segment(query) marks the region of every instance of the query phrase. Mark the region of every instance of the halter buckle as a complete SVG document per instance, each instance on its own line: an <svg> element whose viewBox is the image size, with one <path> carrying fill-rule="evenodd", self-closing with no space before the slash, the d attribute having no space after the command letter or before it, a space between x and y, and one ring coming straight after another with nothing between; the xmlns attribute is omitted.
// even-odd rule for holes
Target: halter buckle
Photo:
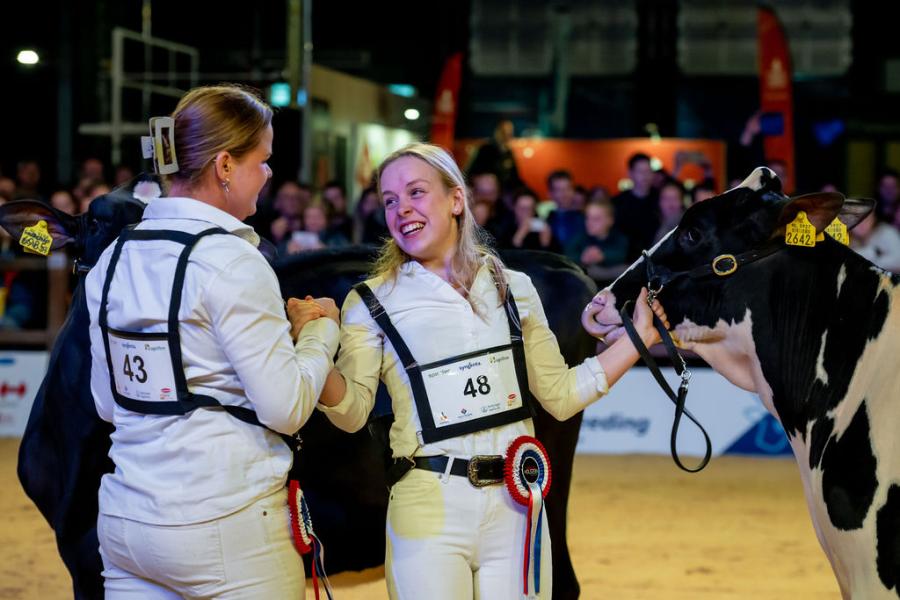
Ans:
<svg viewBox="0 0 900 600"><path fill-rule="evenodd" d="M738 262L735 256L731 254L724 254L718 256L712 261L711 266L714 274L721 277L729 275L735 272L738 267Z"/></svg>

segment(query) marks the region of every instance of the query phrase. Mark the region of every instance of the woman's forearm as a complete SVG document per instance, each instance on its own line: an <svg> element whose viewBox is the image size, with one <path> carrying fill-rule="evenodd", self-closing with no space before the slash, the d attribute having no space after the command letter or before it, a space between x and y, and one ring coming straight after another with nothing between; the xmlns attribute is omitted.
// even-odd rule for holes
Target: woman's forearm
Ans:
<svg viewBox="0 0 900 600"><path fill-rule="evenodd" d="M635 347L627 335L623 335L608 348L596 356L606 376L608 386L610 387L621 378L624 373L635 364L640 357ZM653 340L643 339L644 344L648 346L652 344Z"/></svg>
<svg viewBox="0 0 900 600"><path fill-rule="evenodd" d="M319 399L319 403L325 406L331 407L338 406L346 394L346 383L343 377L337 369L333 368L329 373L326 379L322 393Z"/></svg>

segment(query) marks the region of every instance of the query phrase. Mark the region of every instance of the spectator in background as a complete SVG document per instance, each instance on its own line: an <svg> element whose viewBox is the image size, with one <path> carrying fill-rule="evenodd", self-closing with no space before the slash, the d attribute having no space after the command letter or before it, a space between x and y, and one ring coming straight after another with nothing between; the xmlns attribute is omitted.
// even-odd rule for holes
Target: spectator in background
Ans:
<svg viewBox="0 0 900 600"><path fill-rule="evenodd" d="M680 221L685 209L684 200L684 189L680 183L676 180L670 180L662 186L659 192L658 207L660 218L660 225L653 239L653 245L657 242L670 231L676 227Z"/></svg>
<svg viewBox="0 0 900 600"><path fill-rule="evenodd" d="M597 200L588 202L585 208L585 226L583 231L564 248L566 256L582 265L590 277L601 284L611 281L624 271L627 266L625 262L628 249L628 239L614 228L615 220L615 211L610 200Z"/></svg>
<svg viewBox="0 0 900 600"><path fill-rule="evenodd" d="M79 179L89 179L95 181L105 181L104 167L103 163L100 159L93 157L89 157L84 160L81 165L79 171Z"/></svg>
<svg viewBox="0 0 900 600"><path fill-rule="evenodd" d="M113 187L115 188L125 184L132 180L135 176L134 170L128 165L121 164L117 166L114 171Z"/></svg>
<svg viewBox="0 0 900 600"><path fill-rule="evenodd" d="M12 200L15 194L16 189L16 185L14 180L8 177L0 176L0 203Z"/></svg>
<svg viewBox="0 0 900 600"><path fill-rule="evenodd" d="M278 187L273 204L274 211L276 215L269 228L271 241L277 245L289 238L291 233L302 229L302 211L310 202L312 198L312 190L306 186L290 180L284 182Z"/></svg>
<svg viewBox="0 0 900 600"><path fill-rule="evenodd" d="M50 199L50 204L56 209L73 216L79 213L79 206L70 192L64 189L60 189L52 193Z"/></svg>
<svg viewBox="0 0 900 600"><path fill-rule="evenodd" d="M483 226L498 243L506 243L515 232L515 218L512 212L502 198L500 185L498 177L493 172L480 172L471 176L473 204L486 204L489 208L487 221Z"/></svg>
<svg viewBox="0 0 900 600"><path fill-rule="evenodd" d="M332 180L325 184L322 193L322 197L326 204L328 211L328 226L330 230L340 232L343 237L347 240L353 239L353 222L348 213L347 208L346 191L344 185L337 181Z"/></svg>
<svg viewBox="0 0 900 600"><path fill-rule="evenodd" d="M713 198L716 194L714 181L710 179L706 179L695 186L691 191L691 203L693 204Z"/></svg>
<svg viewBox="0 0 900 600"><path fill-rule="evenodd" d="M40 185L41 173L40 167L36 160L21 160L17 165L16 182L16 188L13 194L13 200L24 199L44 200L39 190Z"/></svg>
<svg viewBox="0 0 900 600"><path fill-rule="evenodd" d="M584 230L584 212L576 207L574 182L570 173L564 170L558 170L553 172L548 176L547 183L550 199L554 206L546 219L551 228L553 237L560 246L564 248L567 244Z"/></svg>
<svg viewBox="0 0 900 600"><path fill-rule="evenodd" d="M500 120L495 127L492 139L480 147L473 158L467 170L469 177L482 173L491 173L495 175L503 192L509 192L522 185L513 153L509 145L514 137L514 124L508 120Z"/></svg>
<svg viewBox="0 0 900 600"><path fill-rule="evenodd" d="M657 209L659 196L653 186L653 173L649 156L643 153L637 153L628 158L628 172L632 185L631 189L622 192L612 199L617 227L629 240L627 260L631 261L640 256L642 250L650 247L660 224Z"/></svg>
<svg viewBox="0 0 900 600"><path fill-rule="evenodd" d="M894 227L884 222L873 211L850 231L851 241L849 246L862 256L882 268L895 273L900 273L900 234Z"/></svg>
<svg viewBox="0 0 900 600"><path fill-rule="evenodd" d="M891 169L885 169L879 174L877 188L875 198L877 202L875 210L880 218L887 222L893 222L895 213L900 206L900 174Z"/></svg>
<svg viewBox="0 0 900 600"><path fill-rule="evenodd" d="M489 221L493 206L489 203L484 201L478 201L473 203L472 210L474 219L476 224L480 227L484 229Z"/></svg>
<svg viewBox="0 0 900 600"><path fill-rule="evenodd" d="M295 231L288 237L283 240L282 247L288 255L295 254L305 251L321 249L327 247L337 247L349 245L349 240L339 230L330 228L328 224L328 206L320 200L313 200L303 210L302 214L303 226L301 230Z"/></svg>
<svg viewBox="0 0 900 600"><path fill-rule="evenodd" d="M538 196L530 189L521 189L514 194L514 211L516 227L514 233L506 242L504 246L513 248L559 252L561 247L554 241L551 229L543 220L537 217L536 208L538 201Z"/></svg>
<svg viewBox="0 0 900 600"><path fill-rule="evenodd" d="M353 242L357 244L380 244L383 239L391 237L386 224L384 212L375 187L367 187L361 193L354 212L354 231Z"/></svg>
<svg viewBox="0 0 900 600"><path fill-rule="evenodd" d="M588 195L588 191L583 185L579 185L574 186L573 208L583 212L587 201Z"/></svg>
<svg viewBox="0 0 900 600"><path fill-rule="evenodd" d="M79 214L87 213L90 203L97 197L107 194L111 191L108 185L101 181L95 181L93 185L86 190L84 195L79 203Z"/></svg>
<svg viewBox="0 0 900 600"><path fill-rule="evenodd" d="M611 199L609 192L604 186L596 186L590 190L586 204L592 202L602 201Z"/></svg>

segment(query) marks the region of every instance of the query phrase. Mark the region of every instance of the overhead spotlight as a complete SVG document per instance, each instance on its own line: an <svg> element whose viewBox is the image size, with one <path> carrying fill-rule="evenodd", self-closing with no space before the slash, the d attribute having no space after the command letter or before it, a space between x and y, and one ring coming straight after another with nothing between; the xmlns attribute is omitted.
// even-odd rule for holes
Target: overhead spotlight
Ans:
<svg viewBox="0 0 900 600"><path fill-rule="evenodd" d="M33 50L27 49L25 50L21 50L17 55L17 60L20 64L27 65L34 65L38 63L40 59L38 53Z"/></svg>
<svg viewBox="0 0 900 600"><path fill-rule="evenodd" d="M409 108L404 111L404 116L407 120L414 121L420 118L420 113L417 109L413 108Z"/></svg>

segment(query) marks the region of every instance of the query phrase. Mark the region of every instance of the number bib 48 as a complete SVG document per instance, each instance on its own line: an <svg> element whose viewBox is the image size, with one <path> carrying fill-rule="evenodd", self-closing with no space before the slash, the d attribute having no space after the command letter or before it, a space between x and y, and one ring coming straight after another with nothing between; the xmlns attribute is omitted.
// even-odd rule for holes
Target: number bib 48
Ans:
<svg viewBox="0 0 900 600"><path fill-rule="evenodd" d="M422 376L435 425L438 429L451 425L491 416L521 408L523 404L511 347L503 347L443 364L426 365L422 367Z"/></svg>
<svg viewBox="0 0 900 600"><path fill-rule="evenodd" d="M129 337L127 333L109 331L108 336L111 361L116 390L120 395L134 400L171 402L177 399L176 386L168 340L164 333L157 336L140 335L140 339Z"/></svg>

